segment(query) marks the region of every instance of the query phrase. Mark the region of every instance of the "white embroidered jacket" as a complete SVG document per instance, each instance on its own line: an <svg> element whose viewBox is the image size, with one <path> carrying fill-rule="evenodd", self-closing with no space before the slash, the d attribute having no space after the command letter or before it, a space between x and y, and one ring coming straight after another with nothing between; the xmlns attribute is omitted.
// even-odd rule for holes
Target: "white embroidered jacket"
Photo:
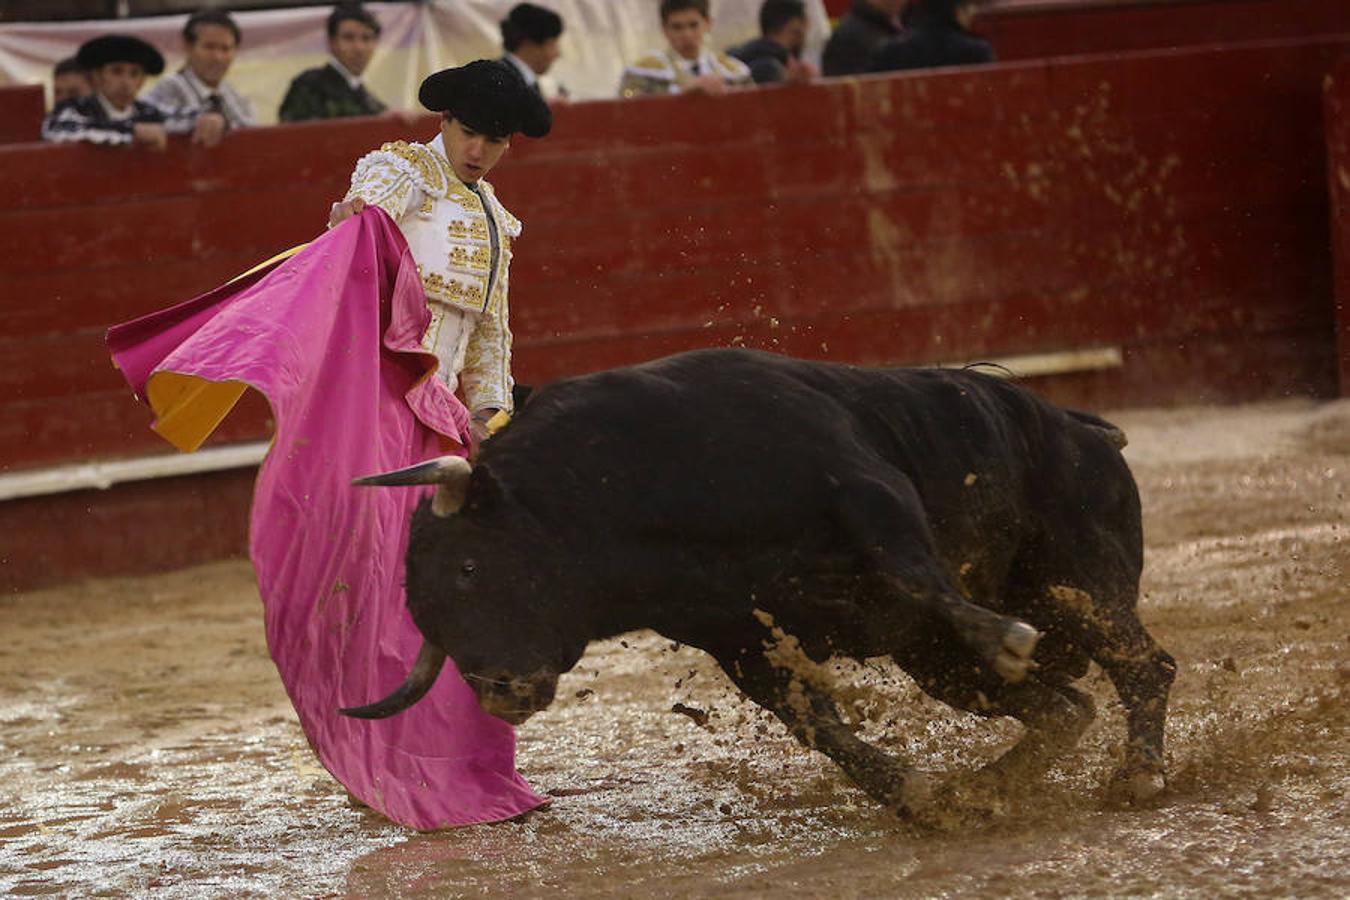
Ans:
<svg viewBox="0 0 1350 900"><path fill-rule="evenodd" d="M621 76L618 96L627 97L642 95L680 93L695 75L695 70L699 74L716 73L729 85L744 85L752 82L751 72L746 64L724 52L715 52L704 47L696 61L685 60L677 56L670 47L653 51L625 68Z"/></svg>
<svg viewBox="0 0 1350 900"><path fill-rule="evenodd" d="M408 244L422 280L432 318L422 344L440 358L440 375L453 390L459 382L471 412L492 408L511 411L511 335L508 322L510 244L521 232L521 223L501 205L487 181L476 182L477 193L458 179L445 155L440 134L429 144L391 142L358 160L345 200L359 198L383 208L398 224Z"/></svg>

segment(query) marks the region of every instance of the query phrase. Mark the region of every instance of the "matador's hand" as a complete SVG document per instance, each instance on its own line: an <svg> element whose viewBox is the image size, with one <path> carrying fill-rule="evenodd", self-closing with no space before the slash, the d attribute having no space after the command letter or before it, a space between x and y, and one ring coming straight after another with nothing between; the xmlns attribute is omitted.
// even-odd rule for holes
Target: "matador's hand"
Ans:
<svg viewBox="0 0 1350 900"><path fill-rule="evenodd" d="M331 207L328 227L332 228L354 215L359 214L364 208L366 204L364 200L359 197L352 200L335 203Z"/></svg>
<svg viewBox="0 0 1350 900"><path fill-rule="evenodd" d="M470 422L470 460L476 459L482 444L490 438L494 432L494 428L488 427L490 423L498 413L497 409L489 408L480 410L472 415Z"/></svg>

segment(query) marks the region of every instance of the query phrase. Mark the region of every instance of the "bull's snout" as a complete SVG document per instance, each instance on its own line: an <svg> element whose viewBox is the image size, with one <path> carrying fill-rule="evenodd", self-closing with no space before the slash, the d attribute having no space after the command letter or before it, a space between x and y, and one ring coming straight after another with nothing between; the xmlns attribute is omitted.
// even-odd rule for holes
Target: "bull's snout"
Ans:
<svg viewBox="0 0 1350 900"><path fill-rule="evenodd" d="M535 713L548 707L555 697L558 678L558 673L540 671L527 676L511 676L504 673L488 674L465 674L465 680L473 690L481 707L484 711L513 725L520 725Z"/></svg>

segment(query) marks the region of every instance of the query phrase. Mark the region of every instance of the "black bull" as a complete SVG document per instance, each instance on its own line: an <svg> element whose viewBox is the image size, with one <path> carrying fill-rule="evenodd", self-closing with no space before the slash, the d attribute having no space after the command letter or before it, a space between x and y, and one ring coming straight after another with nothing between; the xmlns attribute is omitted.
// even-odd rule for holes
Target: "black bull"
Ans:
<svg viewBox="0 0 1350 900"><path fill-rule="evenodd" d="M800 741L826 754L875 799L901 808L915 806L924 781L892 756L864 742L841 720L828 688L785 663L784 635L792 636L808 658L891 656L932 697L983 716L1014 716L1027 726L1024 738L989 770L1000 777L1044 762L1073 745L1094 714L1091 699L1070 685L1095 660L1109 676L1128 713L1128 741L1113 785L1128 795L1147 796L1163 787L1163 729L1175 662L1149 636L1135 614L1143 546L1136 485L1120 453L1124 435L1104 420L1054 406L1012 383L966 370L881 370L796 360L752 351L708 350L556 382L536 394L506 430L486 444L475 467L453 457L373 479L376 484L441 482L436 499L414 514L407 558L408 607L426 642L409 679L388 698L344 713L379 718L407 707L426 693L449 653L488 711L516 724L552 701L559 675L575 665L590 641L645 627L710 653L744 693L779 717Z"/></svg>

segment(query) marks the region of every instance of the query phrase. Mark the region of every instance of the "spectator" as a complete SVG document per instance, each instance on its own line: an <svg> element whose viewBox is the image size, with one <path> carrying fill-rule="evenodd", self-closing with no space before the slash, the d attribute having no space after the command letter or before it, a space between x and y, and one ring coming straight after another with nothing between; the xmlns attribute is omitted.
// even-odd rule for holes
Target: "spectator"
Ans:
<svg viewBox="0 0 1350 900"><path fill-rule="evenodd" d="M899 16L909 0L853 0L851 7L841 19L827 42L823 53L822 64L824 76L838 76L870 72L871 60L882 43L899 35L903 31Z"/></svg>
<svg viewBox="0 0 1350 900"><path fill-rule="evenodd" d="M503 58L517 69L528 86L541 96L545 96L538 78L545 75L560 55L559 40L564 27L562 18L551 10L527 2L517 4L500 23L505 54ZM567 97L567 90L559 88L559 97Z"/></svg>
<svg viewBox="0 0 1350 900"><path fill-rule="evenodd" d="M755 83L760 84L788 81L799 82L808 81L820 74L812 64L800 59L807 33L807 20L804 0L765 0L759 12L761 37L728 50L730 54L747 64Z"/></svg>
<svg viewBox="0 0 1350 900"><path fill-rule="evenodd" d="M118 145L141 143L157 150L165 149L167 138L163 114L155 107L136 98L148 74L160 74L164 67L163 57L153 46L134 36L110 34L89 40L80 47L76 56L77 64L90 73L94 91L88 96L66 100L55 108L43 122L42 139L57 142L85 141Z"/></svg>
<svg viewBox="0 0 1350 900"><path fill-rule="evenodd" d="M166 127L170 133L192 133L192 143L214 146L220 142L227 129L252 126L256 121L251 103L223 80L233 62L241 37L239 27L226 11L214 9L203 9L190 16L182 32L187 58L183 68L159 81L147 94L145 99L159 108L166 115Z"/></svg>
<svg viewBox="0 0 1350 900"><path fill-rule="evenodd" d="M669 46L651 53L624 69L619 90L620 96L650 95L689 93L722 94L730 87L751 83L750 71L743 62L724 53L714 53L703 46L712 24L708 0L662 0L659 10L664 34Z"/></svg>
<svg viewBox="0 0 1350 900"><path fill-rule="evenodd" d="M361 77L373 57L381 28L374 16L358 4L339 4L327 18L327 30L330 58L326 65L304 71L292 81L280 107L279 116L280 121L292 121L357 116L379 115L387 106L366 90Z"/></svg>
<svg viewBox="0 0 1350 900"><path fill-rule="evenodd" d="M989 42L971 33L968 29L983 0L918 0L911 6L907 30L901 35L882 44L874 55L871 69L878 72L988 63L995 61L995 54Z"/></svg>
<svg viewBox="0 0 1350 900"><path fill-rule="evenodd" d="M68 100L88 96L94 92L88 71L80 67L75 57L69 57L57 63L53 71L53 108Z"/></svg>

